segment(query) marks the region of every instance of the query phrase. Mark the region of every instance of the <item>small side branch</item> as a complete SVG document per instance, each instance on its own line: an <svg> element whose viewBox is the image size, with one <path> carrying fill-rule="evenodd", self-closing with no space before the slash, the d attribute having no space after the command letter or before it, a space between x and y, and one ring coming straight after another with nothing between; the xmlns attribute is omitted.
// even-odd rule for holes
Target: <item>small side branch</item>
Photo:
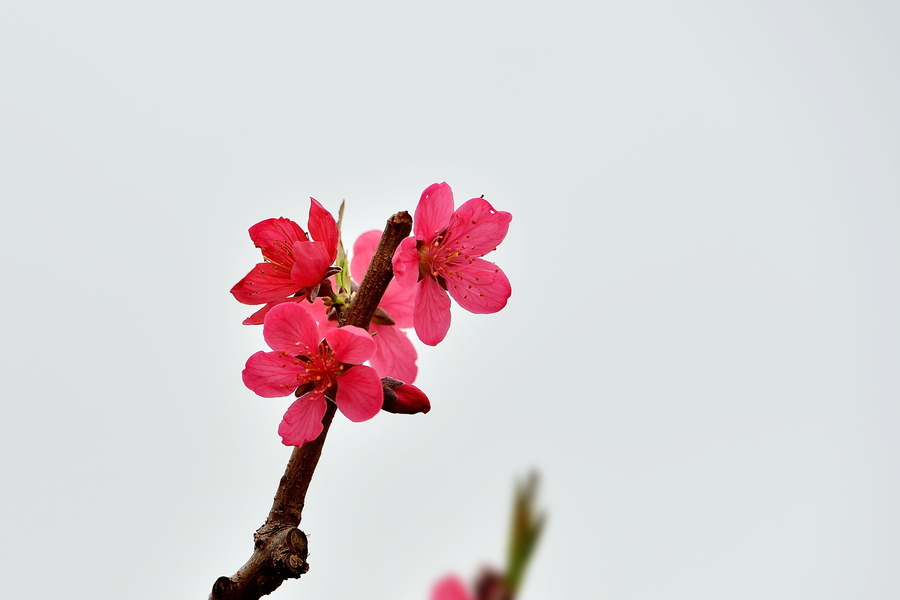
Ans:
<svg viewBox="0 0 900 600"><path fill-rule="evenodd" d="M278 588L286 579L297 578L308 571L306 535L297 528L301 520L306 494L321 454L325 439L336 411L335 403L329 402L323 421L323 430L317 439L294 449L280 483L267 519L254 535L254 551L247 563L232 576L217 578L208 600L257 600ZM380 243L363 280L351 304L341 315L341 325L352 325L366 329L393 275L391 260L398 245L412 230L412 217L404 211L394 215L388 220Z"/></svg>

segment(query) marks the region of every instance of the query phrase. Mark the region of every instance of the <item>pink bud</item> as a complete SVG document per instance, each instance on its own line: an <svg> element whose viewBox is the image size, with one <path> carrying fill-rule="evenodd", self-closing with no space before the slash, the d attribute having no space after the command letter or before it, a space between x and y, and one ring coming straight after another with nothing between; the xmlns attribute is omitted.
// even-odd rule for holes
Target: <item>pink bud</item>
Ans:
<svg viewBox="0 0 900 600"><path fill-rule="evenodd" d="M409 414L426 413L430 411L430 402L426 395L417 387L390 377L384 377L382 381L384 396L384 401L382 409L388 412L399 414Z"/></svg>

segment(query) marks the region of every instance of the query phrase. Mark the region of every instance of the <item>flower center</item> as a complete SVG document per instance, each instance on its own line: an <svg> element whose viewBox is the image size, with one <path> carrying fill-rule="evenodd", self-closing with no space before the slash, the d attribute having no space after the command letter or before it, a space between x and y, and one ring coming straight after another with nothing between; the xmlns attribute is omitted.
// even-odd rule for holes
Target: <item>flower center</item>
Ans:
<svg viewBox="0 0 900 600"><path fill-rule="evenodd" d="M299 358L305 359L305 365L307 381L314 383L314 388L325 391L336 383L336 378L344 371L344 365L336 360L334 353L327 343L324 339L319 345L317 354Z"/></svg>
<svg viewBox="0 0 900 600"><path fill-rule="evenodd" d="M452 233L449 229L441 233L429 244L422 244L418 249L420 278L430 276L439 281L454 276L459 277L459 265L474 263L472 262L481 255L474 254L474 248L466 245L465 240L453 240Z"/></svg>
<svg viewBox="0 0 900 600"><path fill-rule="evenodd" d="M446 231L438 235L430 244L422 244L418 249L420 277L430 276L435 278L441 275L443 268L449 264L450 260L453 256L449 254L443 243Z"/></svg>
<svg viewBox="0 0 900 600"><path fill-rule="evenodd" d="M263 252L263 257L265 261L271 264L276 271L283 269L289 272L295 261L292 251L292 243L288 240L282 240L275 237L272 241L273 248L268 252Z"/></svg>

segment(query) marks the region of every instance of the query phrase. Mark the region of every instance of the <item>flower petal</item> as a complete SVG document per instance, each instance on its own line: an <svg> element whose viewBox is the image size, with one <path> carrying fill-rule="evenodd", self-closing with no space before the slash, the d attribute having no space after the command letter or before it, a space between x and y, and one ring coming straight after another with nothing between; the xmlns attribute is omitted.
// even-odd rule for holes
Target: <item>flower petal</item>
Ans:
<svg viewBox="0 0 900 600"><path fill-rule="evenodd" d="M322 297L317 299L311 304L306 301L300 302L297 304L304 308L313 318L317 324L320 339L324 338L326 333L338 326L337 321L333 320L329 320L327 316L329 309L325 307Z"/></svg>
<svg viewBox="0 0 900 600"><path fill-rule="evenodd" d="M431 596L431 600L474 600L467 590L465 586L459 578L455 576L447 576L441 580L434 586Z"/></svg>
<svg viewBox="0 0 900 600"><path fill-rule="evenodd" d="M325 242L311 242L298 242L294 244L293 253L296 260L291 270L291 278L296 285L301 288L318 285L325 277L327 270L332 264L334 260L334 254Z"/></svg>
<svg viewBox="0 0 900 600"><path fill-rule="evenodd" d="M291 404L284 416L279 426L278 431L284 445L291 446L300 446L305 443L316 439L323 432L322 420L327 408L327 403L321 391L314 391L301 397Z"/></svg>
<svg viewBox="0 0 900 600"><path fill-rule="evenodd" d="M290 394L301 384L305 382L306 369L304 364L298 359L283 352L268 352L260 351L250 356L242 373L242 378L245 385L256 394L268 398L285 396Z"/></svg>
<svg viewBox="0 0 900 600"><path fill-rule="evenodd" d="M328 267L335 260L337 253L338 239L339 235L336 222L333 216L317 201L313 198L310 198L311 202L308 224L309 232L314 240L323 244L326 249L331 253Z"/></svg>
<svg viewBox="0 0 900 600"><path fill-rule="evenodd" d="M416 239L411 237L403 240L398 247L392 258L392 263L394 274L394 278L403 288L412 288L419 279L419 258L416 246Z"/></svg>
<svg viewBox="0 0 900 600"><path fill-rule="evenodd" d="M391 377L409 383L413 382L417 375L417 353L412 343L404 332L400 331L396 326L370 325L371 331L375 334L373 338L376 345L376 351L370 359L370 364L377 372L380 377Z"/></svg>
<svg viewBox="0 0 900 600"><path fill-rule="evenodd" d="M306 301L305 297L298 297L293 296L284 298L266 303L266 304L243 321L242 324L247 325L256 325L263 324L265 317L274 306L287 302L301 303Z"/></svg>
<svg viewBox="0 0 900 600"><path fill-rule="evenodd" d="M403 288L396 280L392 280L389 284L383 296L379 306L385 310L394 321L396 326L402 328L413 327L413 314L415 298L415 287Z"/></svg>
<svg viewBox="0 0 900 600"><path fill-rule="evenodd" d="M481 259L476 259L469 264L461 265L451 273L446 273L447 289L460 306L472 313L483 314L494 313L504 308L511 293L511 287L508 279L500 268L488 261Z"/></svg>
<svg viewBox="0 0 900 600"><path fill-rule="evenodd" d="M350 420L356 422L364 421L372 418L380 411L383 403L383 392L380 379L374 369L366 366L354 366L342 374L338 379L338 386L335 400L339 410Z"/></svg>
<svg viewBox="0 0 900 600"><path fill-rule="evenodd" d="M506 236L512 216L509 212L497 211L484 198L473 198L460 206L453 214L450 220L450 227L444 241L444 246L474 256L483 256L496 248Z"/></svg>
<svg viewBox="0 0 900 600"><path fill-rule="evenodd" d="M339 362L357 365L366 361L375 353L376 345L369 332L363 329L353 326L344 327L330 330L325 334L325 338L334 353L335 359Z"/></svg>
<svg viewBox="0 0 900 600"><path fill-rule="evenodd" d="M350 264L351 277L357 282L361 282L365 275L368 267L376 251L382 235L382 231L373 230L364 233L358 237L353 246L353 257Z"/></svg>
<svg viewBox="0 0 900 600"><path fill-rule="evenodd" d="M291 280L290 271L283 267L272 263L264 262L258 264L230 290L232 294L239 302L250 305L262 304L289 296L298 291L299 286Z"/></svg>
<svg viewBox="0 0 900 600"><path fill-rule="evenodd" d="M435 183L424 190L414 213L414 228L415 238L429 243L448 226L453 210L453 196L450 186L445 183Z"/></svg>
<svg viewBox="0 0 900 600"><path fill-rule="evenodd" d="M414 323L416 332L421 341L428 345L434 346L444 339L450 325L450 300L448 295L432 277L425 277L417 284L414 314Z"/></svg>
<svg viewBox="0 0 900 600"><path fill-rule="evenodd" d="M414 283L418 276L417 253L413 259L417 262L413 267L415 278L410 284L408 289L400 286L395 273L395 278L391 280L379 304L389 315L398 327L413 327ZM351 274L355 281L361 282L376 251L382 235L381 231L373 230L360 235L354 244L354 254L350 266ZM415 238L406 238L410 240L409 244L415 249Z"/></svg>
<svg viewBox="0 0 900 600"><path fill-rule="evenodd" d="M296 303L285 303L274 306L265 317L263 332L264 338L269 346L274 350L287 352L290 356L316 354L320 339L317 327L314 319L304 307Z"/></svg>
<svg viewBox="0 0 900 600"><path fill-rule="evenodd" d="M291 255L293 244L298 241L306 241L307 237L302 228L296 223L289 219L281 217L277 218L267 219L256 224L249 229L250 236L255 245L260 248L264 257L271 262L289 267L294 263Z"/></svg>

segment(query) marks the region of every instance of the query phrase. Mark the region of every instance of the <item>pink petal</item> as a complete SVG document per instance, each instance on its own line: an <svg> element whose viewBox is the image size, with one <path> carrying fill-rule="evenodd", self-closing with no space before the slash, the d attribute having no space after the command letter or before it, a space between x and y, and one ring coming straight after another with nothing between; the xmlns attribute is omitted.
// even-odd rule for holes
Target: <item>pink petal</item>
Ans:
<svg viewBox="0 0 900 600"><path fill-rule="evenodd" d="M380 377L391 377L409 383L413 382L417 375L417 353L412 343L404 332L400 331L396 326L371 325L370 328L374 334L373 339L376 345L376 351L370 359L370 364L377 372Z"/></svg>
<svg viewBox="0 0 900 600"><path fill-rule="evenodd" d="M328 269L334 261L334 252L323 242L298 242L294 244L293 253L296 260L291 271L291 278L296 285L301 288L315 286L322 282Z"/></svg>
<svg viewBox="0 0 900 600"><path fill-rule="evenodd" d="M319 339L324 338L327 332L337 327L337 322L327 319L328 310L325 306L322 298L318 298L311 304L305 300L297 304L303 307L313 318L316 322L318 327Z"/></svg>
<svg viewBox="0 0 900 600"><path fill-rule="evenodd" d="M376 345L369 332L363 329L353 326L344 327L330 330L325 334L325 338L334 353L336 361L344 363L357 365L366 361L375 353Z"/></svg>
<svg viewBox="0 0 900 600"><path fill-rule="evenodd" d="M248 359L242 374L243 383L251 390L260 396L269 398L290 395L300 384L305 382L306 369L304 363L294 357L282 352L270 352L258 351Z"/></svg>
<svg viewBox="0 0 900 600"><path fill-rule="evenodd" d="M284 445L291 446L300 446L305 443L316 439L323 432L322 420L328 404L321 391L314 391L301 397L291 404L284 416L279 426L278 431Z"/></svg>
<svg viewBox="0 0 900 600"><path fill-rule="evenodd" d="M472 263L459 266L455 272L445 274L447 289L460 306L472 313L481 314L494 313L504 308L511 293L511 286L505 274L494 264L482 259L475 259Z"/></svg>
<svg viewBox="0 0 900 600"><path fill-rule="evenodd" d="M287 352L290 356L316 354L320 339L315 321L303 306L296 303L285 303L274 306L265 317L263 332L264 338L269 346L274 350Z"/></svg>
<svg viewBox="0 0 900 600"><path fill-rule="evenodd" d="M353 246L353 257L350 264L351 277L358 282L362 282L369 264L374 256L381 238L382 232L376 230L372 230L364 233L358 237Z"/></svg>
<svg viewBox="0 0 900 600"><path fill-rule="evenodd" d="M294 261L291 255L293 244L298 241L307 241L306 234L298 224L288 219L282 217L264 220L251 227L249 231L250 236L255 245L261 249L264 257L274 263L290 267Z"/></svg>
<svg viewBox="0 0 900 600"><path fill-rule="evenodd" d="M413 327L414 280L407 289L401 287L396 277L389 284L379 306L387 311L398 327ZM361 282L380 241L382 232L374 230L362 234L356 241L353 248L354 252L350 267L354 281ZM411 246L415 247L415 238L409 238ZM418 268L416 264L415 270L418 279ZM419 259L416 254L415 261Z"/></svg>
<svg viewBox="0 0 900 600"><path fill-rule="evenodd" d="M509 212L497 211L485 200L481 198L474 198L466 202L455 211L450 220L450 227L444 241L444 247L454 249L473 256L483 256L496 248L506 236L512 216Z"/></svg>
<svg viewBox="0 0 900 600"><path fill-rule="evenodd" d="M421 341L428 345L434 346L444 339L450 325L450 300L448 295L432 277L424 277L417 286L415 303L414 322L416 332Z"/></svg>
<svg viewBox="0 0 900 600"><path fill-rule="evenodd" d="M413 327L413 313L415 301L415 287L403 288L396 280L392 280L389 284L383 296L379 306L385 310L394 321L396 326L402 328Z"/></svg>
<svg viewBox="0 0 900 600"><path fill-rule="evenodd" d="M338 386L335 400L339 410L350 420L356 422L364 421L372 418L380 411L383 403L383 393L381 381L374 369L366 366L354 366L342 374L338 379Z"/></svg>
<svg viewBox="0 0 900 600"><path fill-rule="evenodd" d="M324 338L328 332L338 328L338 322L326 319L318 323L319 330L320 336Z"/></svg>
<svg viewBox="0 0 900 600"><path fill-rule="evenodd" d="M467 590L465 586L459 578L455 576L447 576L441 580L434 586L431 596L431 600L474 600Z"/></svg>
<svg viewBox="0 0 900 600"><path fill-rule="evenodd" d="M243 279L242 279L231 289L231 293L239 302L250 305L265 303L289 296L298 291L299 286L291 280L290 270L268 262L258 263Z"/></svg>
<svg viewBox="0 0 900 600"><path fill-rule="evenodd" d="M279 299L266 304L243 321L242 324L247 325L256 325L263 324L265 317L274 306L287 302L296 302L294 303L306 302L305 298L291 296L291 297Z"/></svg>
<svg viewBox="0 0 900 600"><path fill-rule="evenodd" d="M414 231L416 239L429 243L448 226L453 210L453 196L450 186L445 183L435 183L424 190L414 213Z"/></svg>
<svg viewBox="0 0 900 600"><path fill-rule="evenodd" d="M259 325L263 323L265 316L273 306L280 302L276 301L274 302L270 302L266 304L261 308L242 321L242 324L247 325Z"/></svg>
<svg viewBox="0 0 900 600"><path fill-rule="evenodd" d="M337 322L327 319L327 311L324 305L322 298L317 298L313 304L310 304L305 297L299 297L294 296L286 298L268 303L241 323L245 325L255 325L263 323L265 315L275 306L283 303L292 302L303 308L311 315L318 325L319 335L320 339L324 338L324 334L328 331L337 327Z"/></svg>
<svg viewBox="0 0 900 600"><path fill-rule="evenodd" d="M314 240L323 244L330 253L329 267L334 261L337 255L338 237L339 236L335 219L319 202L310 197L311 202L308 225L309 231Z"/></svg>
<svg viewBox="0 0 900 600"><path fill-rule="evenodd" d="M412 288L419 279L419 258L416 246L416 239L412 238L406 238L399 245L392 258L392 263L394 274L394 278L403 288Z"/></svg>

